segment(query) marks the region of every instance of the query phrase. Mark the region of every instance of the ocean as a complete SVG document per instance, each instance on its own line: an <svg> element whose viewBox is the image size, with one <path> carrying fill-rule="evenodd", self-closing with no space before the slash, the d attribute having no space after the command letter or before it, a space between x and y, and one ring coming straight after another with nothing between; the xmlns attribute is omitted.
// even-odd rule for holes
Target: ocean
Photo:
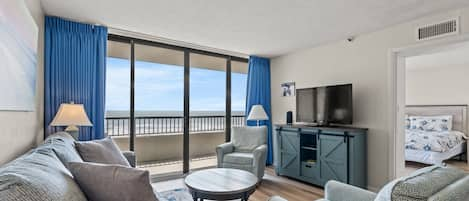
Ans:
<svg viewBox="0 0 469 201"><path fill-rule="evenodd" d="M136 135L152 135L182 134L184 120L182 111L135 111ZM223 131L225 128L225 111L190 111L189 128L189 132L202 132ZM129 135L129 118L130 114L129 111L106 111L105 131L108 135L112 136ZM232 111L232 117L231 121L233 127L243 126L245 123L244 111Z"/></svg>
<svg viewBox="0 0 469 201"><path fill-rule="evenodd" d="M183 115L183 111L135 111L135 117L182 117ZM225 111L191 111L189 116L223 116L225 115ZM113 110L109 111L106 111L105 116L106 117L129 117L130 115L130 111L124 111ZM241 116L245 115L245 111L232 111L232 116Z"/></svg>

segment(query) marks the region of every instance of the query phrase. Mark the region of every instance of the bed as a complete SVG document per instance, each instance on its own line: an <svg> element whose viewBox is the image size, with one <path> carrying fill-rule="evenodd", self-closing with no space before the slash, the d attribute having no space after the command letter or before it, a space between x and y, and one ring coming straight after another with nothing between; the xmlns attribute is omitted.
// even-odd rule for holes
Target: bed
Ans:
<svg viewBox="0 0 469 201"><path fill-rule="evenodd" d="M405 160L426 164L442 164L446 160L459 156L466 152L467 148L467 105L407 105L405 112L406 116L405 143ZM415 125L422 125L422 118L428 120L429 117L432 122L436 120L433 117L440 121L450 121L450 129L443 126L435 128L434 130L432 126L430 129L420 127Z"/></svg>

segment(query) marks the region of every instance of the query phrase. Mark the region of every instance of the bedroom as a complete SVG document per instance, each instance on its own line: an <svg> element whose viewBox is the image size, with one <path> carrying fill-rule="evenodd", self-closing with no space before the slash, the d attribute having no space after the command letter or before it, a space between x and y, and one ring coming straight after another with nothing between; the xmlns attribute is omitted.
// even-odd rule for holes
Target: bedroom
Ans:
<svg viewBox="0 0 469 201"><path fill-rule="evenodd" d="M405 114L405 171L407 174L419 168L434 164L448 165L464 169L467 169L467 157L466 153L467 147L467 112L469 101L469 81L466 76L469 74L469 57L466 56L469 51L469 43L465 42L445 47L420 55L405 58L405 99L406 103Z"/></svg>

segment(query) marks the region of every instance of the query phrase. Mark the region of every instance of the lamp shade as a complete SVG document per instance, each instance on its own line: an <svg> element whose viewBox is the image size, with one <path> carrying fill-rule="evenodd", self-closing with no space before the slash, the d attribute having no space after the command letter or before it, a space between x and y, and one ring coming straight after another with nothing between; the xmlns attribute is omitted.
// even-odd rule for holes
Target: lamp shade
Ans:
<svg viewBox="0 0 469 201"><path fill-rule="evenodd" d="M262 105L253 105L249 114L247 120L267 120L269 119Z"/></svg>
<svg viewBox="0 0 469 201"><path fill-rule="evenodd" d="M72 104L61 104L57 113L50 125L53 126L72 126L70 125L77 126L92 126L92 124L89 119L85 112L83 104L76 104L70 103Z"/></svg>

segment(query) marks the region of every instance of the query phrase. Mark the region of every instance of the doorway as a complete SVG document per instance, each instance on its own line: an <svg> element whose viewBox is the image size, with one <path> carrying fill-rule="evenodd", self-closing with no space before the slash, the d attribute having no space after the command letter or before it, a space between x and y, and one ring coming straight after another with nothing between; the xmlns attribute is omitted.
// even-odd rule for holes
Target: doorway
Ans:
<svg viewBox="0 0 469 201"><path fill-rule="evenodd" d="M390 79L390 92L389 96L391 101L389 108L390 117L390 129L389 127L390 137L389 141L390 143L389 153L390 163L390 179L392 179L409 174L409 169L406 169L406 148L411 148L406 142L406 110L408 110L408 105L421 106L463 105L468 103L453 102L436 98L430 99L419 94L413 89L405 90L409 87L413 87L417 86L413 79L410 83L407 78L415 77L415 70L425 71L425 68L431 68L431 64L426 67L421 67L427 64L437 63L428 58L439 58L441 63L451 59L441 55L455 54L450 52L469 45L469 35L461 35L461 36L432 41L428 41L414 46L402 48L394 49L390 51L389 59ZM420 67L414 63L420 59ZM408 69L407 66L413 66L414 69ZM414 92L411 96L408 94ZM448 69L443 70L448 72Z"/></svg>

